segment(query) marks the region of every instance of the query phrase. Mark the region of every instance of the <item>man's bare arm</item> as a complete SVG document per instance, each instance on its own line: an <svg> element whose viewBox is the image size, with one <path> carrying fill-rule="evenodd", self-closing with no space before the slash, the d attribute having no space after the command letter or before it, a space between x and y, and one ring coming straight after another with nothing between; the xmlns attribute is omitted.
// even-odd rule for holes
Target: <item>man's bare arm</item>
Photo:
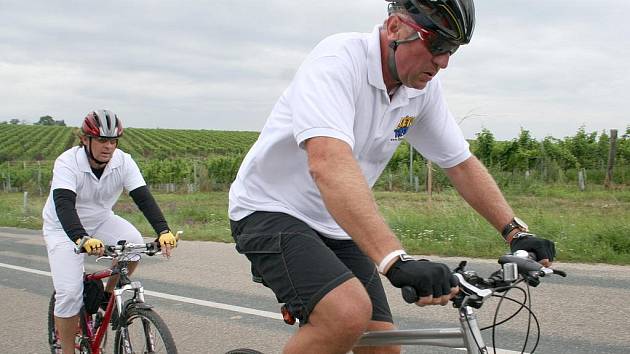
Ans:
<svg viewBox="0 0 630 354"><path fill-rule="evenodd" d="M483 164L476 157L472 156L463 162L451 168L445 170L451 182L466 201L496 229L501 232L504 226L510 222L514 216L514 213L499 189L496 183Z"/></svg>
<svg viewBox="0 0 630 354"><path fill-rule="evenodd" d="M364 253L378 264L388 253L402 248L400 243L379 212L372 193L348 144L338 139L326 137L315 137L306 141L305 146L307 152L310 173L319 189L321 195L328 210L335 220L353 239Z"/></svg>

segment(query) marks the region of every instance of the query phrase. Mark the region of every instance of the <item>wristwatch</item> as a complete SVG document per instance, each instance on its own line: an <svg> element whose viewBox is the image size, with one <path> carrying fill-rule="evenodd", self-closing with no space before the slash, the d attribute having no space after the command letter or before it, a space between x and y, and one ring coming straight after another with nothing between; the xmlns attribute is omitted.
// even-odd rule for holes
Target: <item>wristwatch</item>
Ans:
<svg viewBox="0 0 630 354"><path fill-rule="evenodd" d="M524 232L528 232L528 227L526 223L522 220L519 218L515 216L503 229L501 234L503 238L507 241L507 239L509 235L513 230L517 228Z"/></svg>

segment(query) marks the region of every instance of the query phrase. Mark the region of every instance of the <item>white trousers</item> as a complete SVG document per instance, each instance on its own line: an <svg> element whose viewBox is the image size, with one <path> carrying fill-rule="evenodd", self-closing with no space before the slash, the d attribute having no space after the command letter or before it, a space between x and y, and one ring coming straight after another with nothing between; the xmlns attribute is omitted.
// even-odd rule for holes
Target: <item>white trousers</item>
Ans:
<svg viewBox="0 0 630 354"><path fill-rule="evenodd" d="M76 245L66 234L63 230L47 230L43 230L54 287L56 293L54 315L63 318L71 317L78 314L83 302L83 285L84 261L86 254L75 254L74 249ZM114 245L120 240L125 240L132 243L143 243L144 241L139 231L128 221L116 215L110 215L90 236L99 239L106 245Z"/></svg>

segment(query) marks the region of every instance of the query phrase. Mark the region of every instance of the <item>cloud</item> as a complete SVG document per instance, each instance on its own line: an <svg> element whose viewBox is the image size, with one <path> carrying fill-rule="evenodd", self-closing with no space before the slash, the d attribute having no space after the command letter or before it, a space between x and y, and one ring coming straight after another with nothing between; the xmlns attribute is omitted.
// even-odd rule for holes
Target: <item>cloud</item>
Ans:
<svg viewBox="0 0 630 354"><path fill-rule="evenodd" d="M327 35L345 31L368 32L385 17L385 1L275 1L121 1L84 2L80 1L0 1L0 91L4 102L0 109L0 120L16 118L34 121L46 113L77 126L88 109L106 107L118 113L128 126L169 128L259 130L274 104L311 48ZM611 0L594 2L477 0L476 5L478 21L472 43L460 49L452 58L448 69L440 74L450 107L457 117L469 116L461 125L467 137L473 137L484 125L501 138L514 138L522 126L538 137L571 135L583 124L590 130L614 128L624 129L630 121L624 114L630 83L630 76L627 64L630 53L630 32L624 25L630 3Z"/></svg>

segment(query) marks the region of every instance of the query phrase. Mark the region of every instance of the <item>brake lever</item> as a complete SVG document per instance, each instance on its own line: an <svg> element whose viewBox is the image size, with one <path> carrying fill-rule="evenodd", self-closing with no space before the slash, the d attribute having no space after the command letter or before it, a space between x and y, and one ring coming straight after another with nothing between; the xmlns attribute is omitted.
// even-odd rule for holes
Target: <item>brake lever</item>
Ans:
<svg viewBox="0 0 630 354"><path fill-rule="evenodd" d="M480 297L480 298L484 299L492 295L492 290L488 289L481 289L474 285L468 282L463 275L459 273L455 273L454 275L458 278L460 288L467 290L465 291L467 292Z"/></svg>
<svg viewBox="0 0 630 354"><path fill-rule="evenodd" d="M552 274L556 274L562 277L566 277L567 275L565 271L550 268L546 267L542 267L539 273L540 276L544 276Z"/></svg>
<svg viewBox="0 0 630 354"><path fill-rule="evenodd" d="M97 263L101 260L104 259L108 260L112 260L115 258L112 256L107 255L103 256L97 257L96 261Z"/></svg>

